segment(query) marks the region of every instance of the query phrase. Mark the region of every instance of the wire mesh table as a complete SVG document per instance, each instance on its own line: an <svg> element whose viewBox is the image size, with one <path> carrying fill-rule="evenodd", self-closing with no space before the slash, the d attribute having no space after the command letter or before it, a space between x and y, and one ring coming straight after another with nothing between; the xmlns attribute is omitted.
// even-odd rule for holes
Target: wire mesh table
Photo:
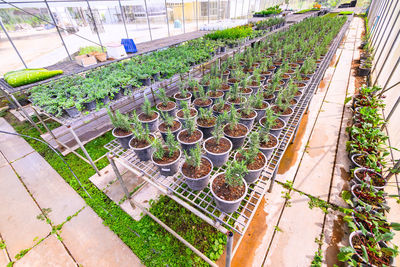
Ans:
<svg viewBox="0 0 400 267"><path fill-rule="evenodd" d="M159 173L158 169L151 161L143 162L139 160L134 152L130 149L126 150L122 148L117 140L114 140L104 146L109 150L109 157L112 164L117 172L114 159L129 170L141 175L145 181L151 184L189 210L224 233L231 231L236 232L240 236L232 254L228 257L233 257L265 193L272 190L279 164L291 140L295 138L299 124L308 107L317 88L350 23L349 18L343 27L332 43L330 48L312 78L303 94L294 108L294 111L286 125L278 137L278 146L273 152L260 176L255 183L249 185L248 191L238 210L230 214L226 214L217 208L210 190L210 185L200 191L194 191L188 188L182 176L178 173L172 176L163 176ZM224 171L226 167L222 166L212 170L211 176ZM234 155L237 151L230 151L229 160L233 160ZM243 148L248 147L249 138L246 138ZM255 131L258 128L254 125L251 131ZM232 246L229 242L233 242L228 237L228 246ZM203 258L207 256L197 254ZM228 249L227 258L230 253Z"/></svg>

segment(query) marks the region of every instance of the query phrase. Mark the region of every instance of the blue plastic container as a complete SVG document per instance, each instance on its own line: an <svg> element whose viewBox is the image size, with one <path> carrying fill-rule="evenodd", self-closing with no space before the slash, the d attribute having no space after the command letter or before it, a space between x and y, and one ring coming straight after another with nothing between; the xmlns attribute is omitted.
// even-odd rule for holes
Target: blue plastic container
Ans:
<svg viewBox="0 0 400 267"><path fill-rule="evenodd" d="M133 40L134 39L121 39L121 43L124 47L126 52L129 53L136 53L137 51L136 45L135 44Z"/></svg>

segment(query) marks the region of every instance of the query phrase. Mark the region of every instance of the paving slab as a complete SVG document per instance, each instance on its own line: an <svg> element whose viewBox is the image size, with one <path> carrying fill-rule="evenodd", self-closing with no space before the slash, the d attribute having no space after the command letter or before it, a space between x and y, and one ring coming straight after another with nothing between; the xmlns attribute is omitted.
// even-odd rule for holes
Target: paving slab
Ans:
<svg viewBox="0 0 400 267"><path fill-rule="evenodd" d="M2 153L1 152L0 150L0 167L4 166L4 165L8 164L7 160L6 159Z"/></svg>
<svg viewBox="0 0 400 267"><path fill-rule="evenodd" d="M8 256L6 254L6 250L4 249L0 249L0 266L7 266L7 265L9 262Z"/></svg>
<svg viewBox="0 0 400 267"><path fill-rule="evenodd" d="M51 212L47 215L55 224L59 224L65 221L68 216L72 215L85 206L85 202L46 161L36 152L34 152L13 162L12 165L21 178L24 183L41 208L51 208Z"/></svg>
<svg viewBox="0 0 400 267"><path fill-rule="evenodd" d="M304 266L310 266L310 264L313 259L315 253L318 249L318 245L315 241L315 238L319 238L322 231L322 227L324 218L324 213L318 208L310 209L308 205L309 198L294 192L292 192L291 207L285 207L278 226L282 230L276 232L272 241L264 266L279 266L283 267Z"/></svg>
<svg viewBox="0 0 400 267"><path fill-rule="evenodd" d="M120 182L117 179L116 181L109 185L104 191L105 194L116 203L119 203L120 200L125 197L125 194L122 187ZM131 172L126 172L126 173L122 175L122 179L128 191L128 192L132 192L137 186L143 182L143 180L135 174Z"/></svg>
<svg viewBox="0 0 400 267"><path fill-rule="evenodd" d="M61 234L64 243L68 248L72 256L76 261L77 263L87 267L94 266L98 267L105 266L116 266L121 267L125 266L129 267L136 266L144 266L132 251L123 243L119 237L112 232L107 227L103 225L102 221L92 209L87 207L77 216L73 218L63 226Z"/></svg>
<svg viewBox="0 0 400 267"><path fill-rule="evenodd" d="M24 156L29 153L33 152L34 150L24 139L17 136L6 134L0 133L0 150L8 161L11 162L15 161L15 160ZM4 118L0 118L0 130L11 132L15 133L15 131L12 127Z"/></svg>
<svg viewBox="0 0 400 267"><path fill-rule="evenodd" d="M150 207L150 200L157 200L161 194L161 193L158 189L153 186L149 184L145 184L142 188L140 188L138 192L133 196L133 198L137 203L141 204L144 208L149 209ZM132 207L129 202L129 200L126 200L119 206L134 219L137 221L141 219L143 216L142 211L141 209L137 207L133 208Z"/></svg>
<svg viewBox="0 0 400 267"><path fill-rule="evenodd" d="M70 267L77 266L62 244L57 238L54 234L48 237L44 240L38 245L32 249L22 258L15 263L14 266L19 267L47 267L45 266L54 267Z"/></svg>
<svg viewBox="0 0 400 267"><path fill-rule="evenodd" d="M97 173L90 178L89 179L98 189L103 190L117 180L116 176L113 170L111 165L110 164L104 168L100 170L100 177ZM118 162L116 162L116 165L121 175L124 175L127 171L127 169Z"/></svg>
<svg viewBox="0 0 400 267"><path fill-rule="evenodd" d="M0 201L2 208L0 208L0 231L5 243L6 243L9 254L12 259L22 250L32 247L37 241L33 241L42 238L48 235L52 228L45 222L37 219L36 216L42 213L34 202L28 192L27 192L15 173L9 165L6 165L0 168Z"/></svg>

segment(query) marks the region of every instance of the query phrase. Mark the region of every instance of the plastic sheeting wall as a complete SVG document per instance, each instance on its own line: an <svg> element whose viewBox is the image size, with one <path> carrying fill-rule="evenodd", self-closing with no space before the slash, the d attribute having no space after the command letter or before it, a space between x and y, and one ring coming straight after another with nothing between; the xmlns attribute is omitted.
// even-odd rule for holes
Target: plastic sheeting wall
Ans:
<svg viewBox="0 0 400 267"><path fill-rule="evenodd" d="M400 149L400 58L400 1L396 0L373 0L371 4L368 16L368 23L371 30L370 40L374 48L374 65L372 70L371 79L372 83L380 86L385 89L391 89L384 94L386 97L384 101L386 105L384 113L385 118L389 119L387 129L390 140L390 146ZM392 150L395 160L400 159L400 151Z"/></svg>

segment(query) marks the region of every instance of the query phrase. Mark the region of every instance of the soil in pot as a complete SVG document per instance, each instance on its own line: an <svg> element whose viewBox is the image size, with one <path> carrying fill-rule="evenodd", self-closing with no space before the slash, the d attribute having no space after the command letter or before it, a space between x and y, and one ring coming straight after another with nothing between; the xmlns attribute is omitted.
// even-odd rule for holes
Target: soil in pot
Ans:
<svg viewBox="0 0 400 267"><path fill-rule="evenodd" d="M207 175L211 172L212 165L207 159L203 158L201 160L201 166L198 168L191 166L185 162L182 167L182 171L185 176L196 179L197 178L201 178Z"/></svg>
<svg viewBox="0 0 400 267"><path fill-rule="evenodd" d="M252 128L254 121L257 115L257 112L253 110L248 114L244 113L244 111L242 110L238 110L238 112L240 116L240 123L244 124L245 125L250 129Z"/></svg>
<svg viewBox="0 0 400 267"><path fill-rule="evenodd" d="M161 123L158 127L159 131L160 130L162 137L164 140L165 142L167 134L169 128L170 129L172 133L175 137L175 139L177 135L182 126L182 125L179 121L175 121L175 119L172 127L168 127L165 123L166 122Z"/></svg>
<svg viewBox="0 0 400 267"><path fill-rule="evenodd" d="M383 203L385 203L385 201L384 197L378 196L371 196L370 192L367 192L372 189L368 188L365 188L364 190L359 186L355 186L353 190L353 191L357 198L363 202L368 204L372 206L378 207L379 206Z"/></svg>
<svg viewBox="0 0 400 267"><path fill-rule="evenodd" d="M196 109L203 108L207 108L212 104L212 100L210 99L203 100L199 98L198 98L196 99L195 99L193 103Z"/></svg>
<svg viewBox="0 0 400 267"><path fill-rule="evenodd" d="M197 123L198 127L203 133L203 138L205 139L209 138L212 134L212 132L216 123L216 119L214 116L213 118L209 120L200 118L197 119Z"/></svg>
<svg viewBox="0 0 400 267"><path fill-rule="evenodd" d="M195 109L191 108L190 111L190 116L191 118L196 116L198 113ZM183 119L184 117L184 115L183 110L179 110L177 113L177 117Z"/></svg>
<svg viewBox="0 0 400 267"><path fill-rule="evenodd" d="M278 144L278 140L277 139L274 135L270 134L269 133L269 137L268 142L261 141L260 144L260 151L266 156L267 160L268 160L271 155L272 152Z"/></svg>
<svg viewBox="0 0 400 267"><path fill-rule="evenodd" d="M224 132L227 138L229 138L233 145L233 149L235 149L241 147L243 144L246 136L248 132L248 128L244 125L239 123L232 129L231 129L229 124L227 124L224 128Z"/></svg>
<svg viewBox="0 0 400 267"><path fill-rule="evenodd" d="M203 146L206 152L207 157L210 159L215 167L219 167L223 165L227 162L229 157L229 153L232 147L232 144L230 140L224 137L220 139L219 143L216 142L215 138L210 137L204 142Z"/></svg>
<svg viewBox="0 0 400 267"><path fill-rule="evenodd" d="M147 115L143 113L139 114L138 118L142 123L143 125L148 127L150 132L152 132L152 133L156 131L158 126L158 119L157 119L159 115L157 112L154 112L152 116L147 116Z"/></svg>
<svg viewBox="0 0 400 267"><path fill-rule="evenodd" d="M176 103L171 101L170 101L165 105L162 103L157 104L156 107L159 111L169 111L173 110L176 106Z"/></svg>
<svg viewBox="0 0 400 267"><path fill-rule="evenodd" d="M197 130L193 132L192 135L189 135L187 130L183 130L178 133L178 137L177 138L181 146L184 151L188 152L191 150L189 149L195 148L196 144L200 142L201 141L203 137L203 133L200 130L196 129Z"/></svg>
<svg viewBox="0 0 400 267"><path fill-rule="evenodd" d="M220 113L224 113L222 112L227 111L229 113L231 109L231 106L228 104L224 104L223 108L221 109L216 109L218 108L214 105L212 109L213 109L213 111L219 114Z"/></svg>
<svg viewBox="0 0 400 267"><path fill-rule="evenodd" d="M129 145L131 149L133 149L136 154L141 161L146 161L151 159L151 156L153 152L153 148L150 145L152 144L144 140L139 140L134 137L130 140ZM153 140L154 140L154 136L152 135L150 135L150 139Z"/></svg>
<svg viewBox="0 0 400 267"><path fill-rule="evenodd" d="M259 152L253 162L247 165L248 172L245 176L244 179L245 179L247 183L252 183L256 181L260 175L262 170L266 163L266 159L265 155L261 152ZM236 160L240 161L244 160L244 157L238 152L235 156Z"/></svg>
<svg viewBox="0 0 400 267"><path fill-rule="evenodd" d="M221 174L215 178L212 184L212 188L215 194L220 198L227 201L232 201L236 200L240 198L244 195L245 191L246 188L244 184L240 186L236 187L231 187L225 183L225 174Z"/></svg>

